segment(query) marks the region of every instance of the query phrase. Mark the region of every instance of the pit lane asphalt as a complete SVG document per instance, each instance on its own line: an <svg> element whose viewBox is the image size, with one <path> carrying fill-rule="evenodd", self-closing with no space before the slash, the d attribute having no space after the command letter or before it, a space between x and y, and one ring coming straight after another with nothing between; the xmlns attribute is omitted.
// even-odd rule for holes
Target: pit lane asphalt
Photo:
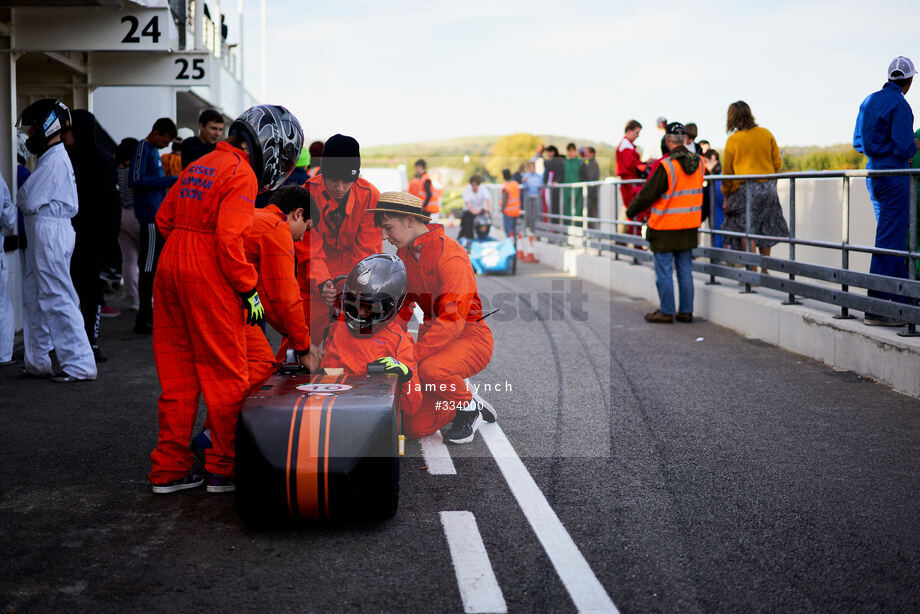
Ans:
<svg viewBox="0 0 920 614"><path fill-rule="evenodd" d="M916 611L920 597L920 509L917 472L920 402L858 377L739 336L709 323L650 325L641 316L653 306L583 283L585 319L564 300L553 305L551 295L577 292L572 279L539 265L520 265L518 277L479 277L485 302L504 308L489 319L496 341L492 363L473 382L498 387L481 393L497 406L501 426L615 604L623 612L826 611ZM451 450L458 475L430 476L414 443L401 466L401 503L396 519L381 523L254 531L238 522L232 496L193 491L153 497L144 478L156 435L155 401L158 390L149 339L131 335L129 315L103 321L104 347L110 358L94 383L64 385L22 377L15 366L0 369L0 606L15 612L176 612L463 611L438 511L467 509L474 515L510 612L574 611L573 604L481 439Z"/></svg>

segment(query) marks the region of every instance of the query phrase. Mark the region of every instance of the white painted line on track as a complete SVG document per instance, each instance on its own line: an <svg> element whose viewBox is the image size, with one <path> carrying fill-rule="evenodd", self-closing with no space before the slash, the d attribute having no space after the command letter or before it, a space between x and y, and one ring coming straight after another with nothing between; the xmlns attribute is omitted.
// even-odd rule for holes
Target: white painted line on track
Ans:
<svg viewBox="0 0 920 614"><path fill-rule="evenodd" d="M512 492L542 545L579 612L586 613L618 613L618 610L595 575L522 461L498 424L481 424L480 432L491 453L495 459Z"/></svg>
<svg viewBox="0 0 920 614"><path fill-rule="evenodd" d="M441 511L440 517L448 544L465 612L469 614L476 613L507 613L507 607L480 534L473 513L466 511Z"/></svg>
<svg viewBox="0 0 920 614"><path fill-rule="evenodd" d="M456 470L447 447L444 443L440 432L436 431L420 440L421 450L428 469L428 472L433 475L456 475Z"/></svg>

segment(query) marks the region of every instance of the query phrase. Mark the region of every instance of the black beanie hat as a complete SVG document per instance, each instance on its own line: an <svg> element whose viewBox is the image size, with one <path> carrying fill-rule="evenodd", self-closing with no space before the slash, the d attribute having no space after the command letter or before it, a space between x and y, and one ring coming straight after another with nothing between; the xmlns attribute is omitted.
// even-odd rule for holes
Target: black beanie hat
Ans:
<svg viewBox="0 0 920 614"><path fill-rule="evenodd" d="M353 137L337 134L329 138L324 145L321 164L321 171L322 175L331 179L337 179L349 181L354 181L359 177L360 163L360 156L359 143Z"/></svg>

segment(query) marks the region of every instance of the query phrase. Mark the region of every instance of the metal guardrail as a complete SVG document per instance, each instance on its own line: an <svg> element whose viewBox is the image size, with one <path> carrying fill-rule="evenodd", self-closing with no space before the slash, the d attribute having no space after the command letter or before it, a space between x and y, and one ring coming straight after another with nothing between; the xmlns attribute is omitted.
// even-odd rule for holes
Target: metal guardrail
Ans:
<svg viewBox="0 0 920 614"><path fill-rule="evenodd" d="M917 267L920 260L917 243L918 214L917 193L920 169L878 171L866 170L790 172L762 175L706 175L711 203L715 202L716 181L745 181L741 188L746 190L745 233L700 227L700 233L716 236L744 238L750 250L751 241L768 240L789 244L789 259L782 259L751 252L712 247L701 247L694 250L694 270L709 275L708 284L718 284L717 277L735 280L743 284L745 293L751 293L753 285L769 288L788 294L783 304L797 304L797 296L841 307L837 318L851 318L850 310L873 313L908 323L907 331L898 333L903 336L918 336L917 327L920 322L920 283L917 279ZM553 211L542 211L542 197L524 197L526 225L536 235L549 241L598 250L599 255L606 253L617 259L624 257L631 258L634 264L653 259L646 240L641 235L601 229L608 226L636 228L639 233L644 223L621 219L607 219L585 215L590 189L606 185L614 185L614 211L619 212L619 185L640 184L645 180L609 179L605 181L547 185ZM894 250L850 243L850 179L857 178L905 175L917 177L918 181L911 181L909 227L906 250ZM841 241L837 242L796 237L796 179L841 179L843 185ZM751 232L751 180L770 180L789 179L789 236L772 236L758 235ZM851 253L877 254L902 257L908 260L908 280L850 270L849 257ZM840 251L840 267L830 267L796 260L796 245ZM562 193L570 191L570 203L575 204L577 191L581 191L582 215L563 215L559 212ZM899 302L853 293L851 287L888 293L902 297L909 302ZM783 273L785 277L756 272L757 268ZM803 282L800 278L822 282L825 286Z"/></svg>

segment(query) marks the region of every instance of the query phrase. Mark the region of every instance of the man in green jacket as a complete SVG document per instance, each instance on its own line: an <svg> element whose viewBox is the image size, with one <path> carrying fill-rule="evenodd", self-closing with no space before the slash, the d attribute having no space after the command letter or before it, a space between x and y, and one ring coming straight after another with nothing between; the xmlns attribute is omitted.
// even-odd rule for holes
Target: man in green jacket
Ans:
<svg viewBox="0 0 920 614"><path fill-rule="evenodd" d="M582 159L579 155L575 143L568 143L566 152L567 156L564 163L564 172L563 183L574 183L583 181L583 170L584 164ZM583 215L583 197L581 188L563 188L563 215L579 217ZM565 223L571 225L575 224L574 220L566 220Z"/></svg>
<svg viewBox="0 0 920 614"><path fill-rule="evenodd" d="M651 207L646 236L654 257L656 283L661 307L645 316L646 321L656 323L687 322L692 322L693 299L692 250L698 246L698 228L702 220L703 176L700 157L684 148L685 127L676 121L667 125L665 138L671 150L630 204L625 213L631 219ZM672 275L676 267L679 295L679 308L675 315L674 292Z"/></svg>

